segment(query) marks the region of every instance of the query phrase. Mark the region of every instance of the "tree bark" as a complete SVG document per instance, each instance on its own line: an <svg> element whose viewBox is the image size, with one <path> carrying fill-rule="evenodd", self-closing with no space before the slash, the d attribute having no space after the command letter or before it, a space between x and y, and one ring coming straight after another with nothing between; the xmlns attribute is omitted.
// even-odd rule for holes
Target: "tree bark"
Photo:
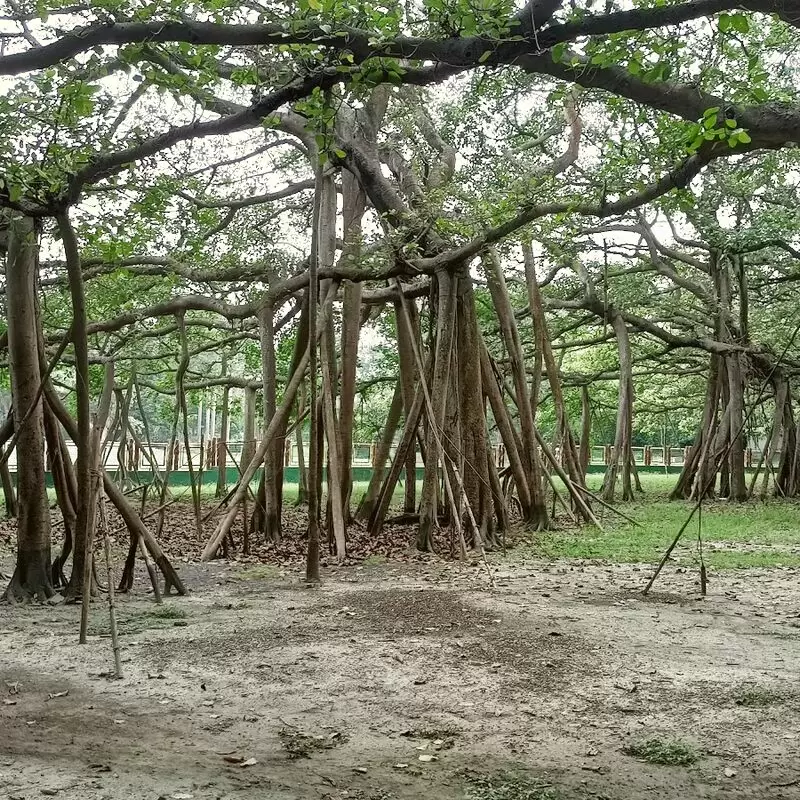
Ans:
<svg viewBox="0 0 800 800"><path fill-rule="evenodd" d="M584 477L587 473L590 465L592 448L591 445L591 430L592 426L591 405L590 395L588 385L581 385L581 433L579 457L582 470Z"/></svg>
<svg viewBox="0 0 800 800"><path fill-rule="evenodd" d="M261 527L266 540L277 543L281 537L281 512L278 495L278 479L282 474L283 437L276 437L271 447L267 449L262 480L263 494L259 492L259 501L263 503L263 523ZM277 385L274 330L274 310L271 304L266 304L259 315L259 324L261 337L264 423L264 431L275 413L276 407Z"/></svg>
<svg viewBox="0 0 800 800"><path fill-rule="evenodd" d="M436 273L437 302L436 307L436 334L431 397L433 404L433 416L429 420L426 444L427 459L423 482L420 512L420 520L416 546L421 551L428 551L432 549L434 529L437 523L438 507L439 463L444 454L438 452L437 440L445 425L454 333L456 288L458 279L444 270Z"/></svg>
<svg viewBox="0 0 800 800"><path fill-rule="evenodd" d="M37 312L35 290L38 244L34 220L11 211L7 216L9 235L6 268L8 350L12 387L12 404L17 440L17 483L19 500L16 563L12 578L2 597L11 601L47 600L55 594L51 580L51 527L45 480L45 464L43 414L42 401L38 391L42 378L39 361ZM27 414L27 422L20 424Z"/></svg>
<svg viewBox="0 0 800 800"><path fill-rule="evenodd" d="M503 273L496 252L490 248L483 262L489 288L510 362L522 436L520 455L525 468L530 504L527 508L523 504L523 494L517 489L525 523L537 530L546 530L549 526L548 513L542 485L542 470L534 422L534 411L531 407L520 340Z"/></svg>
<svg viewBox="0 0 800 800"><path fill-rule="evenodd" d="M601 494L603 500L609 504L614 502L618 475L621 467L623 487L622 501L629 501L634 499L631 477L631 465L633 454L631 445L633 392L631 350L627 326L624 320L618 313L613 316L613 325L617 341L619 358L618 404L615 439L612 463L607 466Z"/></svg>
<svg viewBox="0 0 800 800"><path fill-rule="evenodd" d="M227 450L229 434L230 390L230 385L226 384L223 389L222 400L220 434L218 440L216 461L218 472L215 496L222 499L227 493ZM222 354L222 377L227 376L227 354Z"/></svg>
<svg viewBox="0 0 800 800"><path fill-rule="evenodd" d="M352 462L354 418L360 325L360 315L362 284L346 281L343 288L341 344L341 378L339 412L339 435L341 451L341 464L342 470L341 481L342 503L345 522L349 522L352 490ZM356 235L351 225L349 229L351 237ZM355 258L355 252L349 251L350 256Z"/></svg>
<svg viewBox="0 0 800 800"><path fill-rule="evenodd" d="M64 249L73 313L72 331L75 360L75 384L77 404L77 420L78 436L74 443L77 449L76 472L78 491L77 517L75 523L73 567L69 583L65 592L65 599L74 601L82 596L83 577L85 573L84 558L90 522L95 510L88 506L92 496L91 485L91 418L86 304L78 243L67 209L57 215L57 221Z"/></svg>
<svg viewBox="0 0 800 800"><path fill-rule="evenodd" d="M395 318L396 322L400 377L402 392L403 406L405 417L409 415L414 401L416 372L414 353L414 343L408 335L406 328L401 322L402 307L401 302L398 298L394 303ZM414 513L416 509L416 470L417 456L416 447L412 445L409 449L405 466L406 477L404 491L404 499L403 508L405 513ZM419 316L416 303L412 301L407 305L413 332L413 336L419 343Z"/></svg>
<svg viewBox="0 0 800 800"><path fill-rule="evenodd" d="M455 382L458 388L457 398L459 406L461 453L464 464L462 471L466 500L472 510L483 543L493 547L498 543L495 537L492 494L488 462L492 455L489 446L486 425L486 411L481 377L479 332L471 277L467 272L459 278L456 308L457 345L455 352L459 358ZM473 541L477 547L481 542Z"/></svg>

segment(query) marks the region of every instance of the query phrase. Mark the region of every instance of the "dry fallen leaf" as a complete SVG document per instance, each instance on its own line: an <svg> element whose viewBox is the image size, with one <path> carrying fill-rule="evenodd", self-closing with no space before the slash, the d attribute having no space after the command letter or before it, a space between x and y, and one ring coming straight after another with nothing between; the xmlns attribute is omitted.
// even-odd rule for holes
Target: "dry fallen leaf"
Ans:
<svg viewBox="0 0 800 800"><path fill-rule="evenodd" d="M733 778L737 775L737 771L731 768L726 768L725 767L724 772L725 777L729 778Z"/></svg>
<svg viewBox="0 0 800 800"><path fill-rule="evenodd" d="M418 757L418 761L425 762L430 762L438 760L437 756L429 754L423 754Z"/></svg>
<svg viewBox="0 0 800 800"><path fill-rule="evenodd" d="M69 690L62 691L53 693L49 693L47 699L50 700L58 698L67 696L69 694Z"/></svg>
<svg viewBox="0 0 800 800"><path fill-rule="evenodd" d="M257 759L251 757L244 761L239 765L242 767L247 767L252 766L258 763Z"/></svg>

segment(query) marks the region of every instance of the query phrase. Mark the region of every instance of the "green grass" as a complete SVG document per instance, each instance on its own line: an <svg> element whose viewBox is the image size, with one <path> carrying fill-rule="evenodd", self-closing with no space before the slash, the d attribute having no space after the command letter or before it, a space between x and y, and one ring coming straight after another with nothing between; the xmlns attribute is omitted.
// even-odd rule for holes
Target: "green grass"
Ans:
<svg viewBox="0 0 800 800"><path fill-rule="evenodd" d="M485 774L474 772L466 772L465 777L467 785L466 796L467 800L559 800L560 794L548 784L525 775L512 772L505 771L491 774Z"/></svg>
<svg viewBox="0 0 800 800"><path fill-rule="evenodd" d="M700 756L696 749L690 744L677 739L671 740L656 738L652 738L623 747L623 752L649 763L668 766L688 766L696 762Z"/></svg>
<svg viewBox="0 0 800 800"><path fill-rule="evenodd" d="M675 476L643 475L644 495L635 502L618 504L619 508L639 523L638 528L606 510L602 513L603 532L594 528L537 534L531 545L536 554L544 557L598 560L625 563L657 561L685 522L694 505L689 502L668 500L667 494L674 484ZM722 569L786 566L800 566L800 515L797 503L775 499L766 504L758 501L741 504L718 502L704 504L702 511L702 532L705 562L711 567ZM691 566L699 564L697 541L699 517L695 514L673 555L678 561ZM596 489L602 476L590 475L590 488Z"/></svg>

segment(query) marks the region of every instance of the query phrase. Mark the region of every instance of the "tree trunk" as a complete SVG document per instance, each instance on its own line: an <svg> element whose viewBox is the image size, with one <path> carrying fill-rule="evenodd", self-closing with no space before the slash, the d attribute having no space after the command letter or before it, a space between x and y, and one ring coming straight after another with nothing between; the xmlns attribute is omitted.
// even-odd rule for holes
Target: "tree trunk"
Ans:
<svg viewBox="0 0 800 800"><path fill-rule="evenodd" d="M17 440L17 483L19 500L16 563L12 578L2 597L12 601L46 600L55 594L51 580L51 526L45 480L45 461L42 399L38 394L41 378L38 347L38 333L35 285L37 262L37 236L33 220L11 211L6 218L9 224L9 237L6 267L6 287L9 365L12 385L12 404ZM27 414L27 421L19 425Z"/></svg>
<svg viewBox="0 0 800 800"><path fill-rule="evenodd" d="M85 573L84 558L90 522L95 510L88 505L92 497L91 484L91 418L86 305L78 244L67 209L56 216L64 250L73 311L72 335L75 359L75 381L77 405L77 420L78 436L74 443L77 449L76 472L78 491L77 517L75 523L73 567L69 583L65 592L66 599L76 601L82 596L83 577Z"/></svg>
<svg viewBox="0 0 800 800"><path fill-rule="evenodd" d="M341 451L341 486L343 511L346 523L350 521L350 509L352 490L352 463L354 416L360 323L360 313L362 284L346 281L343 290L341 344L341 377L339 415L339 435Z"/></svg>
<svg viewBox="0 0 800 800"><path fill-rule="evenodd" d="M263 503L263 519L261 527L266 540L277 543L281 537L281 511L279 503L277 481L281 471L284 437L277 437L267 451L264 462L264 470L262 479L263 493L259 493L259 501ZM265 431L276 410L277 383L274 332L274 310L271 304L266 304L259 315L259 324L261 336L263 391L263 427Z"/></svg>
<svg viewBox="0 0 800 800"><path fill-rule="evenodd" d="M607 466L602 489L602 499L607 503L613 503L615 496L617 479L620 468L622 469L623 487L622 500L627 501L634 499L631 481L631 463L633 456L631 445L633 392L632 379L632 365L630 343L626 322L619 314L613 314L613 324L618 345L619 359L618 406L615 440L612 463Z"/></svg>
<svg viewBox="0 0 800 800"><path fill-rule="evenodd" d="M706 393L701 421L696 434L694 443L691 448L675 487L670 495L670 499L682 499L691 497L693 488L698 471L703 468L706 456L710 449L716 430L719 399L719 356L712 355L710 359L708 379L706 385Z"/></svg>
<svg viewBox="0 0 800 800"><path fill-rule="evenodd" d="M521 429L520 457L524 466L528 488L527 496L531 499L527 508L523 503L524 493L517 489L525 523L537 530L546 530L549 526L548 513L542 485L542 471L534 421L534 410L531 406L520 339L501 266L495 250L490 249L483 262L490 292L511 366L514 394L516 399Z"/></svg>
<svg viewBox="0 0 800 800"><path fill-rule="evenodd" d="M562 450L564 462L571 480L578 485L584 485L584 477L567 413L561 386L561 377L553 353L537 278L530 245L525 245L523 249L527 287L532 320L537 333L543 360L549 383L557 420L557 434Z"/></svg>
<svg viewBox="0 0 800 800"><path fill-rule="evenodd" d="M401 321L402 308L401 301L396 299L394 305L397 333L400 377L401 383L404 414L407 418L414 402L416 369L414 355L414 341L409 337L405 326ZM416 468L417 458L416 447L412 445L408 451L405 467L406 477L404 491L404 500L403 509L405 513L414 513L416 509ZM411 301L407 305L413 332L413 336L419 343L419 316L415 302Z"/></svg>
<svg viewBox="0 0 800 800"><path fill-rule="evenodd" d="M230 385L224 385L222 396L221 422L217 448L217 466L218 472L215 496L222 499L227 493L227 450L229 435ZM227 374L227 354L222 355L222 374L224 378Z"/></svg>
<svg viewBox="0 0 800 800"><path fill-rule="evenodd" d="M743 431L744 409L744 379L740 355L734 353L728 357L729 401L731 410L729 422L730 426L730 450L728 460L730 475L729 479L730 483L729 496L732 501L741 502L747 499L747 490L745 468L745 447Z"/></svg>
<svg viewBox="0 0 800 800"><path fill-rule="evenodd" d="M466 499L472 509L483 543L492 546L496 546L492 493L488 462L491 457L486 427L486 411L481 377L479 332L471 277L466 273L459 279L457 299L457 345L455 352L459 358L456 380L458 391L461 443L461 453L464 464L462 472ZM479 546L480 542L473 541L474 546Z"/></svg>
<svg viewBox="0 0 800 800"><path fill-rule="evenodd" d="M308 475L306 466L305 447L303 432L303 417L306 412L305 403L305 385L302 384L299 391L299 398L297 404L297 423L295 432L298 468L298 484L297 505L301 505L307 503L308 490Z"/></svg>
<svg viewBox="0 0 800 800"><path fill-rule="evenodd" d="M433 404L433 417L428 419L428 430L426 444L427 459L423 481L419 527L416 545L420 551L432 550L433 532L437 524L438 507L439 459L444 455L438 452L437 438L444 429L446 418L450 368L452 356L457 278L444 271L436 273L437 304L436 309L436 334L431 397Z"/></svg>
<svg viewBox="0 0 800 800"><path fill-rule="evenodd" d="M591 461L591 430L592 426L591 407L589 388L586 384L581 386L581 434L579 458L583 474L587 474Z"/></svg>
<svg viewBox="0 0 800 800"><path fill-rule="evenodd" d="M341 561L346 556L346 523L343 504L342 464L343 464L339 425L336 410L336 392L335 387L337 371L336 367L332 320L330 320L323 331L321 353L323 419L327 445L328 467L327 473L328 501L330 505L330 527L334 536L337 558Z"/></svg>
<svg viewBox="0 0 800 800"><path fill-rule="evenodd" d="M184 385L184 378L189 366L189 351L184 316L180 315L177 320L181 338L181 358L175 378L176 392L183 421L183 435L192 496L196 531L199 539L203 535L200 487L195 477L191 448L189 429L188 410ZM201 447L201 465L202 463L202 445Z"/></svg>

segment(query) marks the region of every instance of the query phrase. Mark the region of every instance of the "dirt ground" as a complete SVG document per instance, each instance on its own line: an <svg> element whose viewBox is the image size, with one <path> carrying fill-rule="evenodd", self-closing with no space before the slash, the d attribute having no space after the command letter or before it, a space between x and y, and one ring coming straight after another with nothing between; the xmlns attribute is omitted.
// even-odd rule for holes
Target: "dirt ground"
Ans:
<svg viewBox="0 0 800 800"><path fill-rule="evenodd" d="M496 588L489 588L483 569L434 561L326 569L319 589L304 586L300 569L226 563L180 565L193 594L154 606L140 582L136 596L119 598L124 678L114 681L106 608L99 601L93 609L89 645L77 645L77 607L0 607L0 797L28 799L51 795L68 800L259 798L305 798L535 800L680 798L800 798L800 593L796 569L714 574L706 600L697 598L696 576L667 568L653 597L637 595L647 577L646 567L496 561ZM628 745L655 738L684 740L700 758L689 767L651 764L623 752Z"/></svg>

